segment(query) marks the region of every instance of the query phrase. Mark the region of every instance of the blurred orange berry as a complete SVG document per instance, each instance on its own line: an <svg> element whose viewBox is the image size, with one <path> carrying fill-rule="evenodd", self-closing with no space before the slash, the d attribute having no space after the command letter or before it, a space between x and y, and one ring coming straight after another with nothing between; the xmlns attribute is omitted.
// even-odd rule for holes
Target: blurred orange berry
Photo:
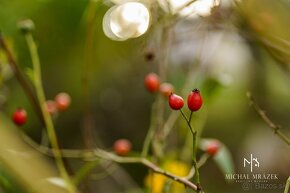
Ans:
<svg viewBox="0 0 290 193"><path fill-rule="evenodd" d="M45 107L47 111L48 111L50 115L53 115L57 113L58 111L56 104L56 102L52 100L47 100L45 103Z"/></svg>
<svg viewBox="0 0 290 193"><path fill-rule="evenodd" d="M131 148L132 146L130 141L126 139L120 139L116 141L115 142L113 148L115 153L118 155L123 156L127 155L131 150Z"/></svg>
<svg viewBox="0 0 290 193"><path fill-rule="evenodd" d="M147 74L144 80L144 84L146 88L149 92L153 93L157 91L158 91L160 84L159 78L157 74L153 73L148 73L150 74Z"/></svg>
<svg viewBox="0 0 290 193"><path fill-rule="evenodd" d="M71 99L70 95L64 92L57 94L55 98L55 100L56 106L59 111L63 111L68 110L66 109L70 106L71 100Z"/></svg>
<svg viewBox="0 0 290 193"><path fill-rule="evenodd" d="M171 95L170 94L174 92L174 87L171 85L173 84L167 83L166 82L161 84L159 89L162 94L167 98Z"/></svg>

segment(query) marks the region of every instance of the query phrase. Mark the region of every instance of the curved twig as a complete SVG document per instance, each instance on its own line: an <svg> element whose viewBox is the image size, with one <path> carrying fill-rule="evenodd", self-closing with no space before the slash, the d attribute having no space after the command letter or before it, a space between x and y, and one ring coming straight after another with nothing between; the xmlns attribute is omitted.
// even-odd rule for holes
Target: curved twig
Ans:
<svg viewBox="0 0 290 193"><path fill-rule="evenodd" d="M247 96L250 101L250 104L258 114L264 121L274 132L277 136L289 146L290 146L290 139L281 131L280 130L281 126L280 126L276 124L266 115L265 111L261 109L261 108L256 102L254 98L250 92L247 92Z"/></svg>
<svg viewBox="0 0 290 193"><path fill-rule="evenodd" d="M183 177L175 175L167 171L162 169L149 160L145 158L141 157L122 157L110 152L97 148L90 150L86 149L82 150L61 149L61 154L63 157L90 160L101 159L113 161L119 163L125 164L128 163L132 163L141 164L150 169L154 172L165 176L175 181L183 184L187 187L192 189L197 192L197 186L191 182L186 178L188 177ZM41 153L48 156L53 157L53 149L39 145L30 138L27 136L23 134L23 138L25 142L26 142L36 150Z"/></svg>

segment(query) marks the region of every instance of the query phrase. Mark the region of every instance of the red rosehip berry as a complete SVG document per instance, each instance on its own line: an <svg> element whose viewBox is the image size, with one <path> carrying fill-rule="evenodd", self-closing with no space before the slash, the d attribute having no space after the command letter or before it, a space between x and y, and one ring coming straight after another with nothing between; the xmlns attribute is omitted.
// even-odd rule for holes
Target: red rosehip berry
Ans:
<svg viewBox="0 0 290 193"><path fill-rule="evenodd" d="M211 141L208 145L206 149L206 151L209 155L213 156L216 155L220 148L220 143L218 141L214 140L215 141Z"/></svg>
<svg viewBox="0 0 290 193"><path fill-rule="evenodd" d="M130 141L126 139L120 139L116 141L115 142L113 148L115 153L118 155L123 156L127 155L131 150L131 148L132 146Z"/></svg>
<svg viewBox="0 0 290 193"><path fill-rule="evenodd" d="M200 109L202 105L203 102L202 99L200 92L198 89L194 89L193 92L192 90L188 97L187 103L188 107L191 111L196 111Z"/></svg>
<svg viewBox="0 0 290 193"><path fill-rule="evenodd" d="M60 111L64 111L69 107L71 102L71 98L69 94L63 92L58 94L57 94L55 98L56 108Z"/></svg>
<svg viewBox="0 0 290 193"><path fill-rule="evenodd" d="M56 102L51 100L47 100L45 103L45 107L47 111L48 111L50 115L53 115L57 113L58 111L57 107Z"/></svg>
<svg viewBox="0 0 290 193"><path fill-rule="evenodd" d="M13 121L16 125L21 126L25 124L27 120L27 114L26 110L22 108L19 108L13 113L12 118Z"/></svg>
<svg viewBox="0 0 290 193"><path fill-rule="evenodd" d="M166 97L168 98L170 95L170 94L174 92L174 86L173 88L172 84L168 83L163 83L161 84L159 89L162 94Z"/></svg>
<svg viewBox="0 0 290 193"><path fill-rule="evenodd" d="M147 74L144 80L144 84L146 88L149 92L153 93L157 91L158 91L160 83L160 81L158 75L154 73L150 73L148 74Z"/></svg>
<svg viewBox="0 0 290 193"><path fill-rule="evenodd" d="M183 107L184 103L184 101L182 97L175 94L171 94L169 97L169 103L170 107L174 110L179 110Z"/></svg>

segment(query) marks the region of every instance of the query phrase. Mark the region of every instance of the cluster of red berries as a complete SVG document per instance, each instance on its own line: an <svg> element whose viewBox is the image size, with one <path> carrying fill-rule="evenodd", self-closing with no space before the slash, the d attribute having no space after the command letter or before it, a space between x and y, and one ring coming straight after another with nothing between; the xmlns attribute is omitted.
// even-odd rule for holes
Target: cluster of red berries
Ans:
<svg viewBox="0 0 290 193"><path fill-rule="evenodd" d="M123 156L129 155L128 154L131 150L132 146L130 141L126 139L119 139L115 141L113 147L114 152L118 155Z"/></svg>
<svg viewBox="0 0 290 193"><path fill-rule="evenodd" d="M65 111L69 106L71 102L71 100L70 96L66 93L63 92L56 95L54 100L49 100L45 102L45 104L46 110L51 114L49 115L53 115L60 111ZM12 118L13 122L17 125L20 126L24 125L27 121L27 114L26 110L22 108L19 108L13 113Z"/></svg>
<svg viewBox="0 0 290 193"><path fill-rule="evenodd" d="M180 96L176 94L173 93L174 89L172 85L169 83L164 83L160 84L160 80L158 75L154 73L150 73L148 74L147 74L144 80L144 84L147 90L152 93L161 92L164 96L169 98L168 103L169 101L169 106L174 110L180 110L184 105L184 99ZM197 89L193 89L189 94L187 100L187 105L190 111L194 112L199 110L201 107L203 103L202 97L199 90ZM121 155L125 155L130 151L131 145L129 141L127 140L122 139L117 141L116 141L114 145L114 150L116 154ZM205 150L208 155L213 156L217 154L220 148L220 143L216 140L212 140L207 146Z"/></svg>
<svg viewBox="0 0 290 193"><path fill-rule="evenodd" d="M71 98L69 94L63 92L56 95L54 100L48 100L45 102L45 106L48 112L52 115L54 115L59 112L63 112L63 111L67 110L70 105L71 101Z"/></svg>
<svg viewBox="0 0 290 193"><path fill-rule="evenodd" d="M165 82L164 83L160 83L160 80L158 75L154 73L151 73L147 74L144 80L144 84L146 88L149 92L154 93L158 92L158 91L166 97L167 97L174 91L174 87L169 83Z"/></svg>
<svg viewBox="0 0 290 193"><path fill-rule="evenodd" d="M169 83L164 83L160 84L160 80L158 75L154 73L151 73L147 74L144 80L144 84L147 90L152 93L159 91L166 97L169 97L169 103L170 107L174 110L180 110L184 105L184 101L182 97L175 94L173 94L174 90L174 87ZM200 109L202 105L202 98L198 89L194 89L189 95L187 100L188 108L192 111L196 111Z"/></svg>
<svg viewBox="0 0 290 193"><path fill-rule="evenodd" d="M198 111L201 107L203 102L202 99L200 92L198 89L193 89L188 96L187 100L187 104L189 109L194 112L194 111ZM174 110L180 110L184 105L184 99L180 96L172 93L169 97L169 103L170 107Z"/></svg>

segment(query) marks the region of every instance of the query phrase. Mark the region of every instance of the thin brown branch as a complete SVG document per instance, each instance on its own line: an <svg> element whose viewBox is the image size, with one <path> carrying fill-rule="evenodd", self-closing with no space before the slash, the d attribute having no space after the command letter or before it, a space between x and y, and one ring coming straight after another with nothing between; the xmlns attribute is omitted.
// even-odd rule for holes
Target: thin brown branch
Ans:
<svg viewBox="0 0 290 193"><path fill-rule="evenodd" d="M263 120L274 132L277 136L289 146L290 146L290 140L285 134L280 131L281 126L278 125L273 122L267 115L265 111L261 109L261 108L256 102L254 98L250 92L247 92L247 96L250 102L250 104L258 114Z"/></svg>
<svg viewBox="0 0 290 193"><path fill-rule="evenodd" d="M153 142L153 149L154 155L158 158L163 157L164 152L163 151L162 145L164 136L164 132L163 128L164 124L165 106L165 103L162 95L160 94L159 94L156 100L156 106L157 104L156 113L156 125L154 137ZM161 41L160 42L160 50L161 50L158 73L161 81L165 83L167 79L167 75L169 60L169 54L171 45L171 41L173 33L172 28L174 27L170 24L166 24L168 25L163 26L162 33Z"/></svg>
<svg viewBox="0 0 290 193"><path fill-rule="evenodd" d="M187 187L192 189L197 192L197 186L191 182L186 178L188 177L183 177L175 175L167 171L162 169L149 160L145 158L139 157L122 157L110 152L97 148L95 149L85 150L78 150L62 149L61 151L62 156L68 158L73 158L89 160L102 159L116 162L125 164L128 163L132 163L141 164L152 170L153 172L158 173L167 177L177 182L179 182L183 184ZM31 146L36 150L41 153L48 156L53 157L53 153L51 148L45 147L38 144L33 141L32 139L25 135L23 135L23 139Z"/></svg>
<svg viewBox="0 0 290 193"><path fill-rule="evenodd" d="M249 98L250 102L250 104L260 116L269 127L273 129L274 133L283 141L289 146L290 146L290 139L283 133L280 130L281 127L273 122L266 114L264 110L262 110L258 104L256 102L254 98L250 92L247 92L247 97ZM290 177L289 177L286 182L284 193L288 193L290 185Z"/></svg>
<svg viewBox="0 0 290 193"><path fill-rule="evenodd" d="M175 181L179 182L192 189L195 191L197 191L197 186L191 182L187 179L183 177L177 176L164 170L163 170L156 165L149 161L149 160L142 158L141 163L151 169L156 173L162 174L163 175Z"/></svg>
<svg viewBox="0 0 290 193"><path fill-rule="evenodd" d="M42 115L41 110L38 104L38 101L33 90L33 88L24 75L18 65L15 59L4 38L0 32L0 47L2 48L6 55L10 66L13 71L16 78L22 88L30 101L43 127L45 125L44 123L44 119Z"/></svg>

